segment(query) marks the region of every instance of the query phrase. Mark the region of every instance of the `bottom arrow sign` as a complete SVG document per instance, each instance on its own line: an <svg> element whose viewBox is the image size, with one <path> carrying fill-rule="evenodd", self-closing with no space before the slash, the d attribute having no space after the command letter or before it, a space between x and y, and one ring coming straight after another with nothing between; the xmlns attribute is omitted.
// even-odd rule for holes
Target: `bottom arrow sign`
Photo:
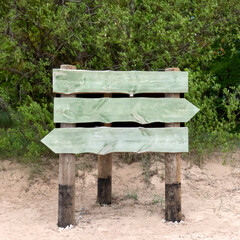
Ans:
<svg viewBox="0 0 240 240"><path fill-rule="evenodd" d="M188 152L188 128L185 127L181 128L118 128L101 127L97 128L61 128L55 129L49 133L46 137L42 139L42 142L51 149L54 153L72 153L76 154L83 153L107 154L113 152L134 152L138 153L145 152Z"/></svg>

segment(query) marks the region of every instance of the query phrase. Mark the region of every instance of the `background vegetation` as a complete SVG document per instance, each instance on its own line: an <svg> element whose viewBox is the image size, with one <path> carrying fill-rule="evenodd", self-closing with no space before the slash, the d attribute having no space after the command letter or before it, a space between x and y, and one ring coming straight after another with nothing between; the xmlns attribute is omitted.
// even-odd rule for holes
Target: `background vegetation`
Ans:
<svg viewBox="0 0 240 240"><path fill-rule="evenodd" d="M239 30L240 22L240 0L164 0L160 1L154 0L97 0L1 0L0 5L0 153L1 157L23 157L37 159L41 156L50 154L49 150L40 143L40 139L48 133L54 127L52 115L53 100L51 75L53 68L58 68L63 63L76 65L80 69L142 70L149 71L162 70L169 67L176 67L189 72L189 83L190 91L185 97L202 110L187 124L190 129L190 141L191 153L202 153L208 150L218 149L227 150L239 142L240 92L240 34Z"/></svg>

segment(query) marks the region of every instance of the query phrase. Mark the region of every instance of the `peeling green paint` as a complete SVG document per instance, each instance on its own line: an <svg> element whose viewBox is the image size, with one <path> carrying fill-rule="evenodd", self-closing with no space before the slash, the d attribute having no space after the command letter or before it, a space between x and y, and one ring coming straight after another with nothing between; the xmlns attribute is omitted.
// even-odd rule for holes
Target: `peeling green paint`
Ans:
<svg viewBox="0 0 240 240"><path fill-rule="evenodd" d="M53 69L53 92L58 93L68 94L77 93L127 93L131 95L138 93L181 93L188 92L188 72L168 72L146 71L98 71L76 70L71 70Z"/></svg>
<svg viewBox="0 0 240 240"><path fill-rule="evenodd" d="M43 143L56 153L72 153L76 154L83 153L107 154L113 152L134 152L138 153L145 152L188 152L188 130L186 127L182 128L119 128L99 127L97 128L61 128L55 129L42 140Z"/></svg>
<svg viewBox="0 0 240 240"><path fill-rule="evenodd" d="M144 124L155 122L163 122L167 123L172 122L187 122L200 110L185 99L169 98L100 98L96 99L80 98L54 98L54 122L68 123L93 122L101 122L105 123L129 121Z"/></svg>

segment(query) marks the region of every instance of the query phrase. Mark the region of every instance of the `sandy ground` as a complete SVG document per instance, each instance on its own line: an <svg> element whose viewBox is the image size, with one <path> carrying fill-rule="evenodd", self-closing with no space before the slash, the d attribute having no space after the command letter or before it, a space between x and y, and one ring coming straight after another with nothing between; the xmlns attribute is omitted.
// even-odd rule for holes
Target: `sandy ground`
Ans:
<svg viewBox="0 0 240 240"><path fill-rule="evenodd" d="M74 228L62 229L57 227L58 169L58 163L56 159L50 161L50 166L37 166L28 167L5 160L0 161L0 240L36 240L74 239L82 240L114 240L144 240L187 239L185 240L209 239L240 240L240 151L224 158L219 154L200 167L192 164L188 161L182 161L182 207L185 218L183 223L164 223L164 168L163 159L155 155L150 155L139 157L140 161L128 164L119 159L120 155L114 155L113 182L113 205L100 207L96 202L97 179L96 158L92 155L84 155L77 160L76 203L76 216L78 224ZM133 161L127 154L125 161ZM150 158L151 166L145 164ZM226 165L221 165L225 159Z"/></svg>

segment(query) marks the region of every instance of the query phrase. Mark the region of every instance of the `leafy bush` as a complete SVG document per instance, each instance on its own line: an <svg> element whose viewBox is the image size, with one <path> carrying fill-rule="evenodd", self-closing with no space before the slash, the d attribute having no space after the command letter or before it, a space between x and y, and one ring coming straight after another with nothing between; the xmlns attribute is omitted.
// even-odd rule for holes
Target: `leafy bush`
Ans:
<svg viewBox="0 0 240 240"><path fill-rule="evenodd" d="M4 102L4 106L0 103L0 144L0 154L7 156L29 156L33 158L49 152L39 141L53 127L52 118L52 89L51 73L53 68L57 68L64 63L76 65L78 69L145 70L155 71L171 67L178 67L182 70L186 68L190 73L190 91L186 96L190 101L202 110L197 115L188 125L190 129L191 151L201 153L206 149L222 148L226 149L232 144L228 141L236 139L239 135L239 67L240 51L239 18L240 4L238 0L226 1L211 0L207 1L166 0L162 1L147 0L115 1L105 0L101 1L41 0L2 0L0 4L0 99Z"/></svg>
<svg viewBox="0 0 240 240"><path fill-rule="evenodd" d="M54 127L52 119L52 115L49 111L46 105L41 106L41 105L33 101L29 98L27 102L18 108L16 112L10 110L11 114L11 118L14 125L10 128L0 128L0 136L1 134L0 143L0 156L5 157L24 157L27 159L38 160L41 155L45 153L49 153L48 149L44 145L40 143L40 140Z"/></svg>
<svg viewBox="0 0 240 240"><path fill-rule="evenodd" d="M190 138L190 153L197 153L198 156L202 156L202 154L212 152L210 151L217 150L228 151L239 145L240 136L238 119L240 115L240 86L236 87L226 88L221 89L221 85L217 82L217 78L209 74L203 72L200 70L195 72L189 71L189 93L185 94L186 98L200 109L200 111L190 122L186 124L189 128ZM219 95L223 95L220 99Z"/></svg>

